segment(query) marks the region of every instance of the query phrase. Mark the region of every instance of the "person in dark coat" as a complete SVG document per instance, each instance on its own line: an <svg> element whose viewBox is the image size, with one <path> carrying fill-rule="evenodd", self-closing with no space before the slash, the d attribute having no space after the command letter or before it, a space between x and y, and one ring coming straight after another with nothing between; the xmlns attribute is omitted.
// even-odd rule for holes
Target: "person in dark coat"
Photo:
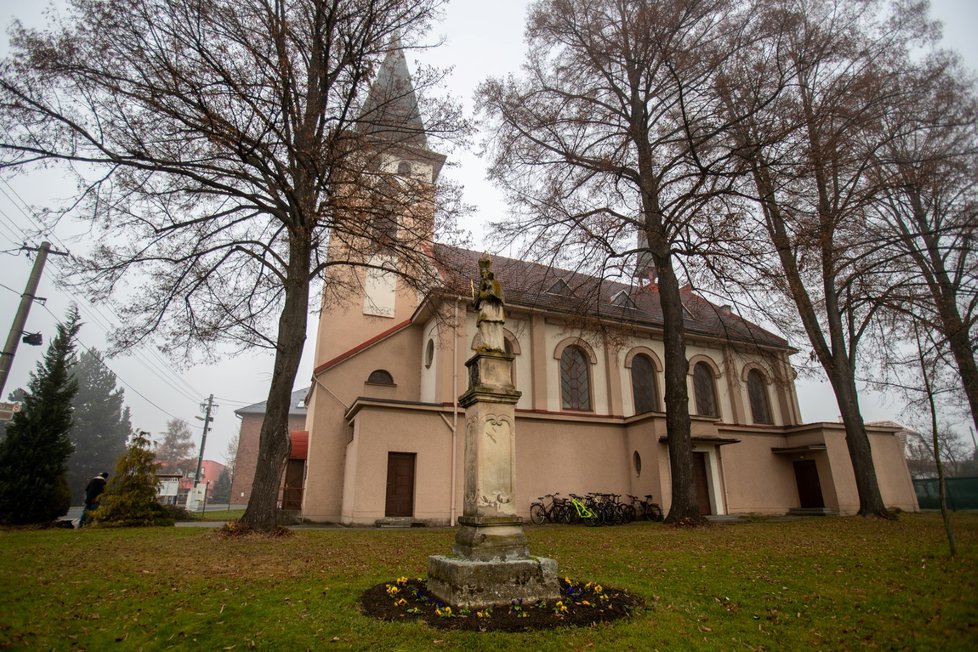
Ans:
<svg viewBox="0 0 978 652"><path fill-rule="evenodd" d="M83 511L79 521L79 528L83 527L88 512L96 510L99 506L99 499L105 488L109 473L103 472L90 480L86 486L85 493L85 502Z"/></svg>

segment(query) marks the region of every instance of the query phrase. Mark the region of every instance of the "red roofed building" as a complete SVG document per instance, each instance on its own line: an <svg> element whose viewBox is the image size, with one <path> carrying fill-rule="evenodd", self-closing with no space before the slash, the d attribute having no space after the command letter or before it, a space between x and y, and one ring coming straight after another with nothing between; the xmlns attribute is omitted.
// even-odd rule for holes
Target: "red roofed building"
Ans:
<svg viewBox="0 0 978 652"><path fill-rule="evenodd" d="M306 423L289 426L308 435L294 440L295 451L306 445L306 461L290 460L285 475L287 488L303 477L301 492L284 490L285 503L300 502L303 519L367 525L399 518L435 524L454 524L462 505L465 414L457 399L468 387L467 361L482 345L469 292L479 281L478 252L434 243L432 207L419 203L364 225L362 241L330 237L326 257L339 262L360 251L369 257L361 267L329 266L326 286L350 288L343 301L334 296L322 311L316 343L312 384L302 408ZM521 394L515 412L516 496L506 496L526 518L532 500L549 492L649 494L668 511L672 496L663 395L663 319L654 278L630 285L515 259L495 257L491 265L506 297L505 349L514 356L512 383ZM684 310L695 486L700 512L707 515L790 512L855 514L860 504L841 423L802 423L789 356L794 352L784 339L685 288L681 291ZM881 494L887 506L914 512L918 505L895 427L867 427ZM399 263L383 245L382 238L404 233L425 237L441 281L422 293L389 271ZM423 134L379 155L376 167L393 178L435 185L445 158L428 150ZM380 68L375 88L397 90L389 110L416 125L419 117L403 54L394 50ZM261 422L257 410L242 410L242 447L252 446L245 435ZM245 500L251 474L244 467L235 481L236 500Z"/></svg>

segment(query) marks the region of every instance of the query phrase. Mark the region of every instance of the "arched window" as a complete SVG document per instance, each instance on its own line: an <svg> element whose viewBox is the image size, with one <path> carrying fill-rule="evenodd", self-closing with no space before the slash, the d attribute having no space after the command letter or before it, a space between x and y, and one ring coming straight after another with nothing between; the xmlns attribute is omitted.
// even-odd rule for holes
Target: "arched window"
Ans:
<svg viewBox="0 0 978 652"><path fill-rule="evenodd" d="M591 404L589 374L589 357L580 347L571 345L565 348L561 354L560 361L561 393L563 409L591 411Z"/></svg>
<svg viewBox="0 0 978 652"><path fill-rule="evenodd" d="M392 376L387 370L379 369L370 373L366 382L371 384L390 385L394 385L394 381Z"/></svg>
<svg viewBox="0 0 978 652"><path fill-rule="evenodd" d="M434 356L434 343L433 339L429 339L426 348L425 353L424 364L425 368L430 368L432 364Z"/></svg>
<svg viewBox="0 0 978 652"><path fill-rule="evenodd" d="M708 416L715 417L719 416L713 370L706 362L697 362L694 367L693 381L696 409L696 414L702 416Z"/></svg>
<svg viewBox="0 0 978 652"><path fill-rule="evenodd" d="M655 376L655 368L651 359L646 355L639 354L631 360L631 371L632 389L635 415L658 410L659 400Z"/></svg>
<svg viewBox="0 0 978 652"><path fill-rule="evenodd" d="M752 369L748 372L747 379L747 387L750 406L754 423L765 424L773 424L771 412L766 389L766 382L764 377L760 371L756 369Z"/></svg>
<svg viewBox="0 0 978 652"><path fill-rule="evenodd" d="M397 174L405 176L411 174L412 170L412 166L410 162L406 161L399 161L397 169Z"/></svg>

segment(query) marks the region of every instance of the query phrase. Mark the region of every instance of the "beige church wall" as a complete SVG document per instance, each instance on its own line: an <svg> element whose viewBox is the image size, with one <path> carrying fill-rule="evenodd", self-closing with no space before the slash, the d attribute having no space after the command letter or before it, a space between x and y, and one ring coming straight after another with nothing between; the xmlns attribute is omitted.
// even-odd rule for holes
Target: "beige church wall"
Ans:
<svg viewBox="0 0 978 652"><path fill-rule="evenodd" d="M448 523L451 503L451 429L440 416L441 412L390 408L364 405L356 415L357 433L348 450L351 456L348 468L343 504L343 521L352 524L371 524L385 516L388 452L412 453L416 454L414 508L414 518L433 523Z"/></svg>
<svg viewBox="0 0 978 652"><path fill-rule="evenodd" d="M643 499L648 493L653 496L652 501L662 506L663 501L661 465L659 457L665 452L665 448L659 444L659 437L666 435L665 419L660 416L642 415L626 425L626 451L629 457L629 488L627 493ZM639 454L641 470L635 468L635 453Z"/></svg>
<svg viewBox="0 0 978 652"><path fill-rule="evenodd" d="M303 497L302 515L304 519L319 522L334 522L339 521L342 497L342 480L345 467L345 449L350 436L350 430L343 417L346 407L321 387L315 387L308 407L307 428L310 432Z"/></svg>
<svg viewBox="0 0 978 652"><path fill-rule="evenodd" d="M420 385L420 395L419 400L423 402L438 402L437 394L438 376L442 356L445 355L450 365L451 349L443 350L445 343L440 336L440 329L436 319L430 319L423 327L419 353ZM432 345L432 360L428 365L427 357L428 345L430 341ZM451 335L449 333L447 344L450 348Z"/></svg>
<svg viewBox="0 0 978 652"><path fill-rule="evenodd" d="M593 420L564 420L517 414L516 437L517 514L527 517L530 503L545 494L557 492L566 497L569 493L606 492L625 494L630 491L632 449L629 445L626 429L619 423L610 423Z"/></svg>
<svg viewBox="0 0 978 652"><path fill-rule="evenodd" d="M902 444L893 432L877 431L867 428L875 466L878 470L877 477L883 502L889 508L898 508L904 511L917 512L919 508L911 477L907 465Z"/></svg>
<svg viewBox="0 0 978 652"><path fill-rule="evenodd" d="M350 437L350 428L343 415L358 396L387 399L416 401L420 391L420 376L417 353L420 347L421 329L416 327L407 329L357 354L335 367L319 374L314 380L316 386L307 418L307 428L310 432L309 453L303 503L303 518L315 521L339 521L342 501L342 484L338 479L343 477L345 467L346 447ZM392 374L395 386L369 384L365 382L371 372L377 369L383 369Z"/></svg>
<svg viewBox="0 0 978 652"><path fill-rule="evenodd" d="M771 449L785 447L785 437L778 435L748 434L737 432L730 436L740 439L739 443L716 447L722 467L727 513L732 514L781 514L799 505L799 500L792 461L788 456L774 454Z"/></svg>
<svg viewBox="0 0 978 652"><path fill-rule="evenodd" d="M842 424L829 423L809 424L809 428L821 428L821 438L826 446L826 451L815 458L817 462L820 482L826 507L845 515L858 513L859 503L854 474L845 439L845 432ZM792 446L798 445L793 437L788 445Z"/></svg>
<svg viewBox="0 0 978 652"><path fill-rule="evenodd" d="M358 481L360 437L359 423L355 421L352 430L352 437L345 450L344 465L340 515L339 521L345 523L352 523L354 508L354 498Z"/></svg>
<svg viewBox="0 0 978 652"><path fill-rule="evenodd" d="M541 418L537 416L517 415L516 465L517 483L516 512L528 518L529 504L539 496L553 492L582 494L591 491L658 495L655 449L646 435L643 443L630 442L627 429L619 424ZM416 453L414 517L435 524L447 523L451 514L451 410L363 405L356 414L356 438L347 446L343 498L342 521L351 524L371 525L385 514L387 454L391 452ZM464 447L464 415L460 414L456 456L456 505L458 514L462 513L462 459ZM643 469L638 484L633 480L632 454L636 448L643 453Z"/></svg>
<svg viewBox="0 0 978 652"><path fill-rule="evenodd" d="M515 408L525 410L532 409L533 403L533 386L532 382L533 368L533 355L531 338L529 332L530 326L529 321L513 317L507 320L506 329L512 332L518 343L520 352L514 360L515 372L515 383L517 388L522 394Z"/></svg>
<svg viewBox="0 0 978 652"><path fill-rule="evenodd" d="M363 295L358 292L351 292L348 299L331 298L323 307L324 312L318 331L314 368L350 351L357 346L409 320L418 304L417 291L398 280L396 284L394 312L392 317L373 316L363 314ZM359 280L353 282L366 286L365 270L359 269L354 272L346 271L333 273L355 273Z"/></svg>

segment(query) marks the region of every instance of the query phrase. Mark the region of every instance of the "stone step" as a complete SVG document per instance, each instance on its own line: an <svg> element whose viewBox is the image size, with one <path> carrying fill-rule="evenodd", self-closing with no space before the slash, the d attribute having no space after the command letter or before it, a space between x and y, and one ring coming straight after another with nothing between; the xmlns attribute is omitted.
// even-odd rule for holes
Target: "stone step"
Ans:
<svg viewBox="0 0 978 652"><path fill-rule="evenodd" d="M375 526L379 528L402 528L423 527L427 526L425 522L411 517L387 517L375 520Z"/></svg>

